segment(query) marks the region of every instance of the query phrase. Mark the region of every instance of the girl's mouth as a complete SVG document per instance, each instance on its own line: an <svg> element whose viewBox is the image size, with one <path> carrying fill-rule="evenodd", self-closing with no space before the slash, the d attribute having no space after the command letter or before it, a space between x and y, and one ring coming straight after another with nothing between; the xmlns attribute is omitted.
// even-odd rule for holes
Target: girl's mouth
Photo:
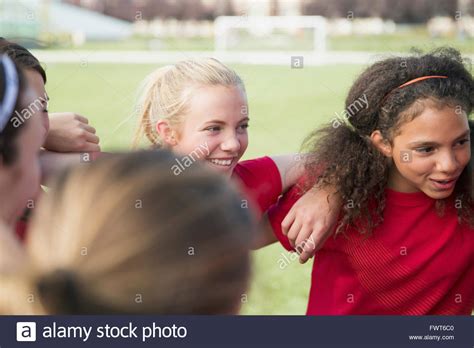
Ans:
<svg viewBox="0 0 474 348"><path fill-rule="evenodd" d="M442 191L447 190L451 190L455 187L456 181L457 183L458 178L454 178L454 179L441 180L437 180L431 179L430 180L433 184L436 189Z"/></svg>
<svg viewBox="0 0 474 348"><path fill-rule="evenodd" d="M216 159L218 158L211 158L207 159L207 161L216 166L223 167L231 167L234 161L234 158Z"/></svg>

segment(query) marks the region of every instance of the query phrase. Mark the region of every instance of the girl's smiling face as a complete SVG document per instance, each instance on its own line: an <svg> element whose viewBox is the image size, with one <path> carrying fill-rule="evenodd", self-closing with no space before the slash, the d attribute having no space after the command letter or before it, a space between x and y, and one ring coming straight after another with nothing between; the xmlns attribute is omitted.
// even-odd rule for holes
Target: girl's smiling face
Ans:
<svg viewBox="0 0 474 348"><path fill-rule="evenodd" d="M469 162L471 157L469 124L465 112L449 106L438 108L430 102L426 102L425 107L421 114L410 121L402 124L390 147L390 151L393 158L393 165L391 169L389 180L389 187L401 192L416 192L421 191L433 199L443 199L448 197L453 193L456 183Z"/></svg>
<svg viewBox="0 0 474 348"><path fill-rule="evenodd" d="M170 148L180 155L197 157L201 160L205 160L211 168L224 174L230 176L236 165L248 147L248 136L247 129L249 120L248 115L248 106L245 92L238 86L203 86L192 90L193 95L190 99L187 112L183 117L183 122L180 126L178 131L173 131L171 137L165 135L161 136Z"/></svg>

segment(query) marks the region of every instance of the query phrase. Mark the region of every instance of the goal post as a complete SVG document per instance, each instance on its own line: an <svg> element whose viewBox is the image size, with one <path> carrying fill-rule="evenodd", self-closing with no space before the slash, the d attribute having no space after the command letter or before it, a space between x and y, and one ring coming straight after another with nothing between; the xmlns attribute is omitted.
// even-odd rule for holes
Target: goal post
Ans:
<svg viewBox="0 0 474 348"><path fill-rule="evenodd" d="M214 25L215 29L214 45L216 51L223 52L235 49L238 50L246 50L250 45L245 45L244 40L239 38L239 35L247 37L247 40L254 41L254 49L261 50L265 50L266 44L281 43L288 46L280 49L291 51L291 50L301 50L294 47L296 42L304 40L309 47L305 49L317 53L326 52L327 24L326 18L319 16L221 16L216 18ZM307 32L312 32L311 38L301 39ZM286 39L281 39L286 35Z"/></svg>

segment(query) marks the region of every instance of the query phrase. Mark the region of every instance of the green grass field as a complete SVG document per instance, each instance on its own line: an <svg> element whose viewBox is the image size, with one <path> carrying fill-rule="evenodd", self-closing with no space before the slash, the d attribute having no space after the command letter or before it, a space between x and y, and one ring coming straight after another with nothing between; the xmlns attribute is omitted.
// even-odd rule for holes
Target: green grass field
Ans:
<svg viewBox="0 0 474 348"><path fill-rule="evenodd" d="M265 155L297 152L301 142L308 132L323 122L330 119L343 110L343 100L351 82L362 67L356 66L337 66L309 67L302 69L292 69L288 67L250 66L233 66L245 81L249 99L250 115L250 144L245 159ZM83 66L77 64L47 64L48 80L47 89L51 99L49 112L64 111L73 111L87 116L96 128L101 138L103 150L108 151L124 150L129 148L134 130L136 120L132 117L136 92L141 80L157 66L145 65L94 64ZM310 263L302 266L296 261L281 271L278 261L286 251L278 243L254 253L254 271L251 289L244 300L243 314L304 314L308 295L311 267Z"/></svg>

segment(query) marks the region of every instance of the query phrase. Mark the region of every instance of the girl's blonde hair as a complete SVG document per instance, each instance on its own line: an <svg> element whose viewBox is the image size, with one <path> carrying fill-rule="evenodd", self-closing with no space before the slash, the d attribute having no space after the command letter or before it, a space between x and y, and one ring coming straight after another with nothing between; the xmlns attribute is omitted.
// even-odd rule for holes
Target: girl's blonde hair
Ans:
<svg viewBox="0 0 474 348"><path fill-rule="evenodd" d="M138 127L134 138L133 147L137 148L144 135L154 145L158 147L163 145L155 128L157 121L161 119L167 120L171 126L177 129L182 122L192 95L193 88L203 86L238 86L245 92L244 84L238 74L214 58L201 58L180 61L176 64L160 68L150 74L144 81L140 98L136 109L139 115L138 122Z"/></svg>
<svg viewBox="0 0 474 348"><path fill-rule="evenodd" d="M167 151L146 151L124 155L114 155L109 158L98 160L89 167L67 172L57 178L35 212L26 247L26 255L21 256L18 248L6 246L5 238L0 238L3 262L16 265L9 277L0 265L1 278L0 314L206 314L233 313L238 309L241 296L246 289L250 270L250 246L255 233L253 220L246 209L241 208L241 200L231 184L197 164L177 176L172 174L171 167L175 164L176 157Z"/></svg>

